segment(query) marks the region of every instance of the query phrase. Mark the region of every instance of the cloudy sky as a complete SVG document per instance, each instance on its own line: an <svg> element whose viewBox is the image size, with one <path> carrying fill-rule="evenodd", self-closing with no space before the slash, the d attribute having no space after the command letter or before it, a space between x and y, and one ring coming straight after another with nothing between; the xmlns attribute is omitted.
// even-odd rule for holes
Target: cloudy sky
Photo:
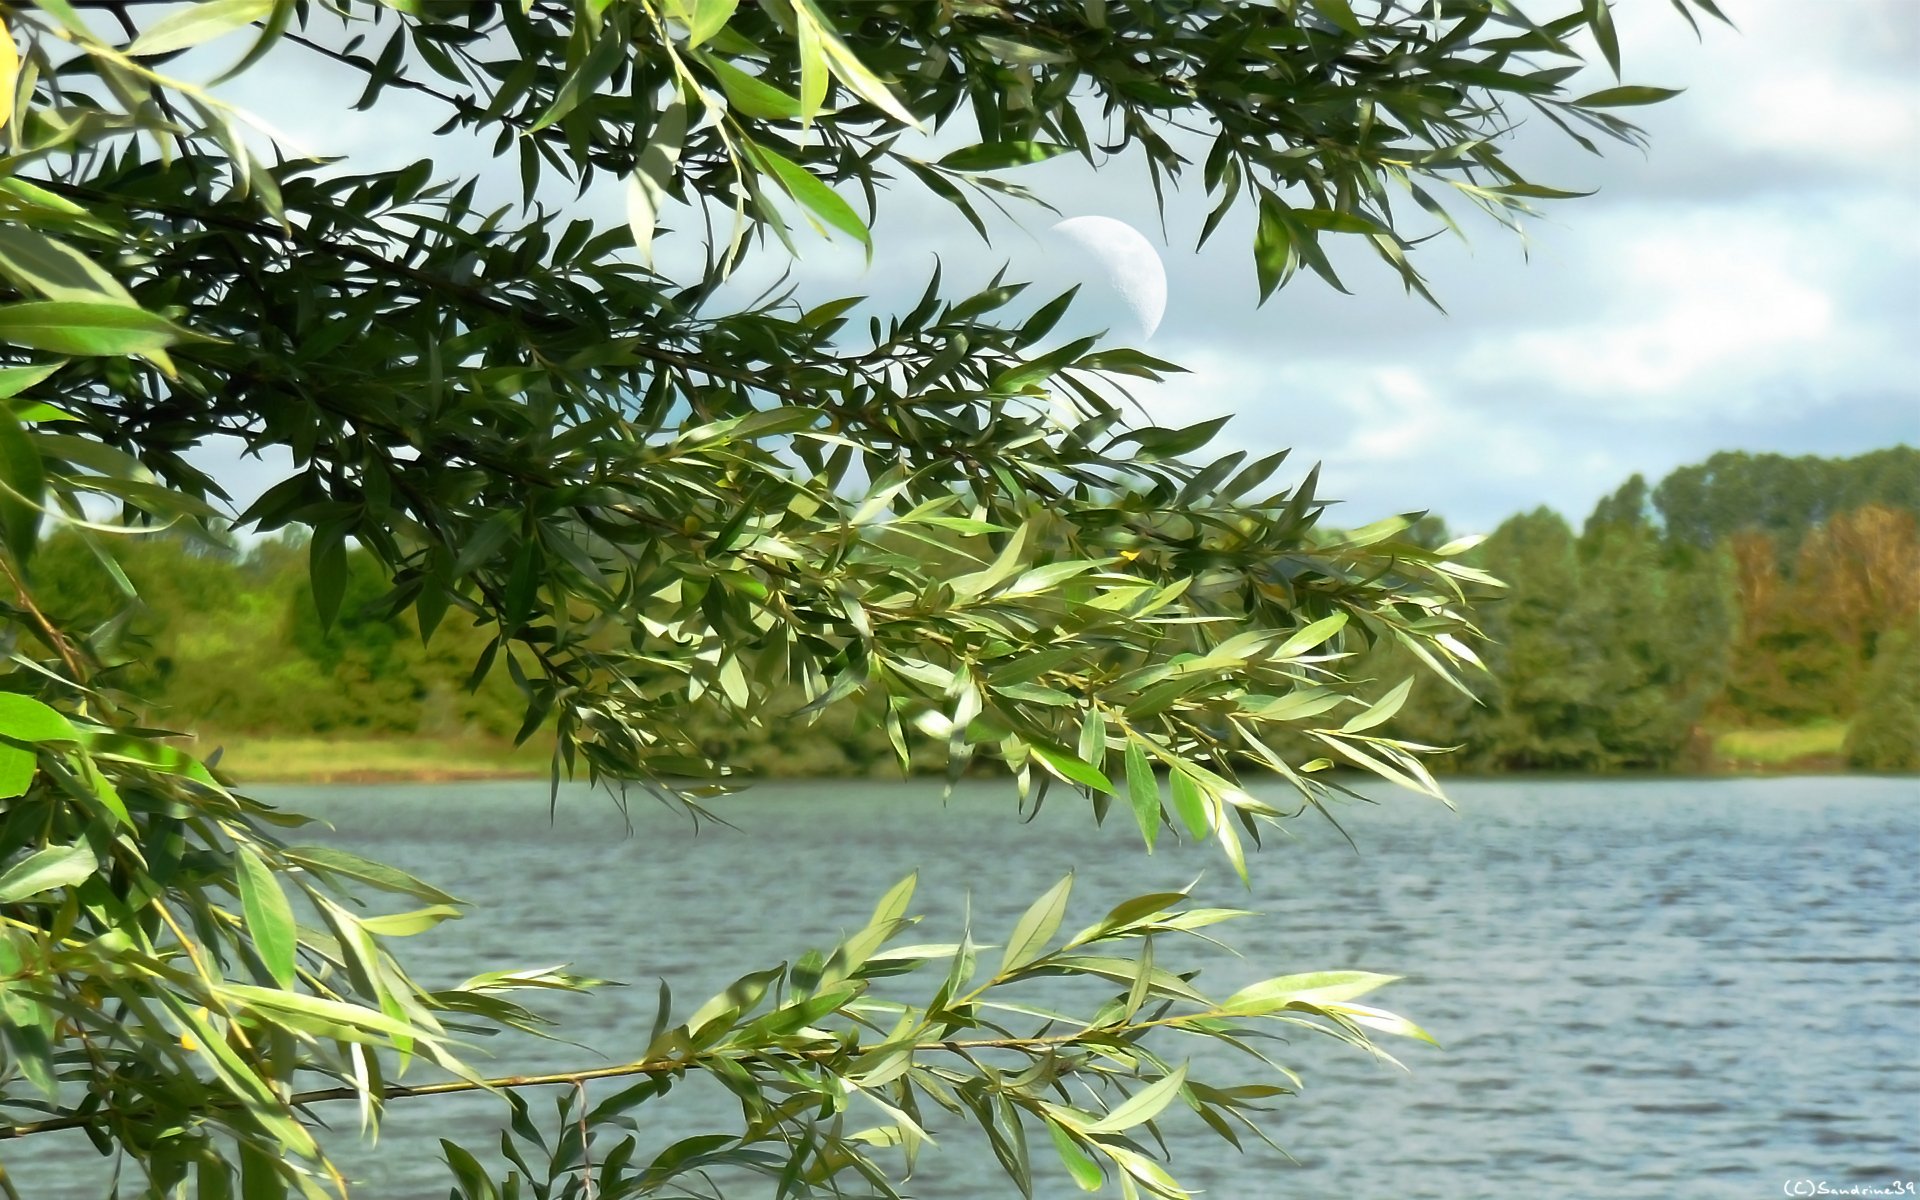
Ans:
<svg viewBox="0 0 1920 1200"><path fill-rule="evenodd" d="M1688 89L1668 105L1633 112L1653 137L1647 153L1623 146L1598 159L1546 131L1525 133L1520 165L1543 183L1598 191L1592 198L1552 206L1521 241L1490 223L1469 226L1470 243L1436 239L1420 253L1445 314L1403 292L1396 277L1361 254L1338 259L1353 295L1344 297L1306 275L1257 308L1248 223L1227 223L1202 253L1190 249L1205 202L1197 195L1172 200L1163 242L1142 177L1122 166L1095 170L1065 159L1021 171L1065 216L1108 215L1130 221L1160 244L1169 279L1166 320L1144 348L1192 372L1139 396L1158 421L1176 424L1231 412L1227 448L1294 448L1297 461L1324 461L1323 494L1344 498L1343 523L1424 507L1443 514L1456 529L1481 529L1542 502L1577 518L1634 471L1657 477L1720 449L1843 455L1920 438L1920 71L1920 0L1722 0L1739 30L1705 24L1701 41L1666 4L1643 0L1619 6L1628 79ZM1048 229L1055 217L1037 210L986 245L938 201L904 195L881 215L873 264L845 246L808 245L795 271L804 296L873 293L880 302L917 293L937 256L953 285L977 284L1004 262L1044 292L1086 282L1080 322L1136 341L1127 307L1082 251ZM242 89L237 96L316 148L388 166L422 151L421 124L405 108L350 122ZM449 167L470 155L429 149ZM251 84L289 94L278 77Z"/></svg>

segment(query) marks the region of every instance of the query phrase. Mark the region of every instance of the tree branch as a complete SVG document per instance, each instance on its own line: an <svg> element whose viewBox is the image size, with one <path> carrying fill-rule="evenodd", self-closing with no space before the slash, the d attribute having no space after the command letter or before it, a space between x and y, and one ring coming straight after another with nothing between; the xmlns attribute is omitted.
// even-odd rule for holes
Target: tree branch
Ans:
<svg viewBox="0 0 1920 1200"><path fill-rule="evenodd" d="M630 1063L579 1070L455 1080L423 1085L387 1085L377 1094L381 1102L486 1091L499 1092L546 1086L571 1086L590 1081L648 1075L677 1075L700 1066L702 1058L719 1057L725 1050L741 1048L723 1046L689 1059L645 1059ZM918 1042L911 1049L914 1054L944 1052L965 1055L975 1051L1044 1052L1081 1041L1097 1031L1115 1036L1192 1020L1230 1016L1223 1009L1158 1019L1113 1028L1047 1036ZM124 1112L105 1108L85 1115L70 1115L0 1127L0 1141L16 1140L37 1134L100 1126ZM286 1102L292 1109L325 1102L361 1099L366 1093L355 1087L343 1085L294 1093ZM784 1055L789 1061L815 1064L851 1054L844 1045L816 1050L789 1051ZM754 1057L774 1061L783 1056L763 1053Z"/></svg>

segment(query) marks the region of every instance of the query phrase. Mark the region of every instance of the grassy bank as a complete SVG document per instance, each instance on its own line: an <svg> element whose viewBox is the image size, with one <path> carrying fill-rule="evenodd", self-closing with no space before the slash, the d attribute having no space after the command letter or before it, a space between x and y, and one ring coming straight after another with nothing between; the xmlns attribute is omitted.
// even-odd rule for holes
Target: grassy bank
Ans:
<svg viewBox="0 0 1920 1200"><path fill-rule="evenodd" d="M507 743L476 739L411 737L407 738L237 737L204 736L196 740L195 752L206 755L220 749L219 769L244 782L340 782L419 781L537 777L547 774L550 760L547 746L533 743L517 748Z"/></svg>
<svg viewBox="0 0 1920 1200"><path fill-rule="evenodd" d="M1713 745L1718 768L1731 771L1835 770L1844 766L1843 749L1849 726L1843 722L1822 722L1806 726L1776 729L1722 731L1715 734Z"/></svg>
<svg viewBox="0 0 1920 1200"><path fill-rule="evenodd" d="M356 782L531 778L544 776L549 768L548 748L538 739L518 749L505 742L466 738L362 738L202 736L193 749L202 756L221 750L220 768L243 782ZM1843 746L1847 731L1846 723L1827 722L1809 726L1766 730L1724 730L1714 733L1712 772L1721 773L1844 770Z"/></svg>

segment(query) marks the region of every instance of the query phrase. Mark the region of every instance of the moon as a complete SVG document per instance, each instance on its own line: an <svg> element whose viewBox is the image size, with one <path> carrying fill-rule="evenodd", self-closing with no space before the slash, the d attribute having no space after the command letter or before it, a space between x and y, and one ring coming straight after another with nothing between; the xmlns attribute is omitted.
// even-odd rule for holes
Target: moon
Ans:
<svg viewBox="0 0 1920 1200"><path fill-rule="evenodd" d="M1098 262L1111 285L1118 292L1141 327L1144 337L1150 338L1160 324L1165 311L1167 296L1167 281L1164 265L1154 245L1130 224L1111 217L1090 214L1061 221L1051 228L1090 254Z"/></svg>

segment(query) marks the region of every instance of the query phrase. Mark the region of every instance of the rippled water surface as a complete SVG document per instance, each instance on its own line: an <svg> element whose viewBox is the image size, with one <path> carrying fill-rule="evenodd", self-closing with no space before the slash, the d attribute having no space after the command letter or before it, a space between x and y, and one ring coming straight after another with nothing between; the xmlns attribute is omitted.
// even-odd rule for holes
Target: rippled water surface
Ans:
<svg viewBox="0 0 1920 1200"><path fill-rule="evenodd" d="M280 789L271 798L333 821L340 844L404 866L476 902L479 913L417 942L411 961L423 980L457 982L478 962L517 966L558 962L637 985L566 1003L569 1030L616 1062L646 1042L658 977L689 1007L744 970L777 963L863 923L877 895L916 867L928 941L955 934L968 903L981 939L998 940L1033 898L1071 867L1079 872L1069 925L1128 895L1184 884L1203 871L1202 900L1264 912L1226 931L1245 959L1207 957L1201 983L1222 994L1254 978L1305 969L1356 967L1403 975L1379 1002L1422 1022L1446 1048L1404 1043L1405 1074L1321 1038L1281 1048L1309 1085L1276 1113L1272 1128L1295 1162L1266 1149L1236 1155L1194 1121L1171 1121L1178 1174L1213 1197L1766 1197L1803 1178L1841 1189L1920 1178L1920 786L1911 780L1834 778L1754 781L1508 781L1457 784L1458 814L1408 795L1341 813L1358 852L1326 823L1302 823L1253 857L1250 895L1209 851L1178 847L1144 857L1130 828L1099 828L1063 797L1021 825L1007 788L972 784L943 807L935 785L769 784L722 805L736 829L702 829L640 798L629 830L604 797L565 793L550 825L544 787L522 784ZM445 1196L437 1137L491 1144L500 1109L486 1098L395 1106L377 1152L352 1150L350 1112L338 1141L368 1197ZM977 1146L956 1135L924 1159L915 1194L936 1200L1016 1195ZM24 1196L101 1195L84 1142L7 1151ZM690 1088L659 1102L662 1133L696 1130L725 1104ZM1042 1198L1078 1195L1041 1140L1034 1147ZM498 1069L530 1069L581 1052L504 1046Z"/></svg>

